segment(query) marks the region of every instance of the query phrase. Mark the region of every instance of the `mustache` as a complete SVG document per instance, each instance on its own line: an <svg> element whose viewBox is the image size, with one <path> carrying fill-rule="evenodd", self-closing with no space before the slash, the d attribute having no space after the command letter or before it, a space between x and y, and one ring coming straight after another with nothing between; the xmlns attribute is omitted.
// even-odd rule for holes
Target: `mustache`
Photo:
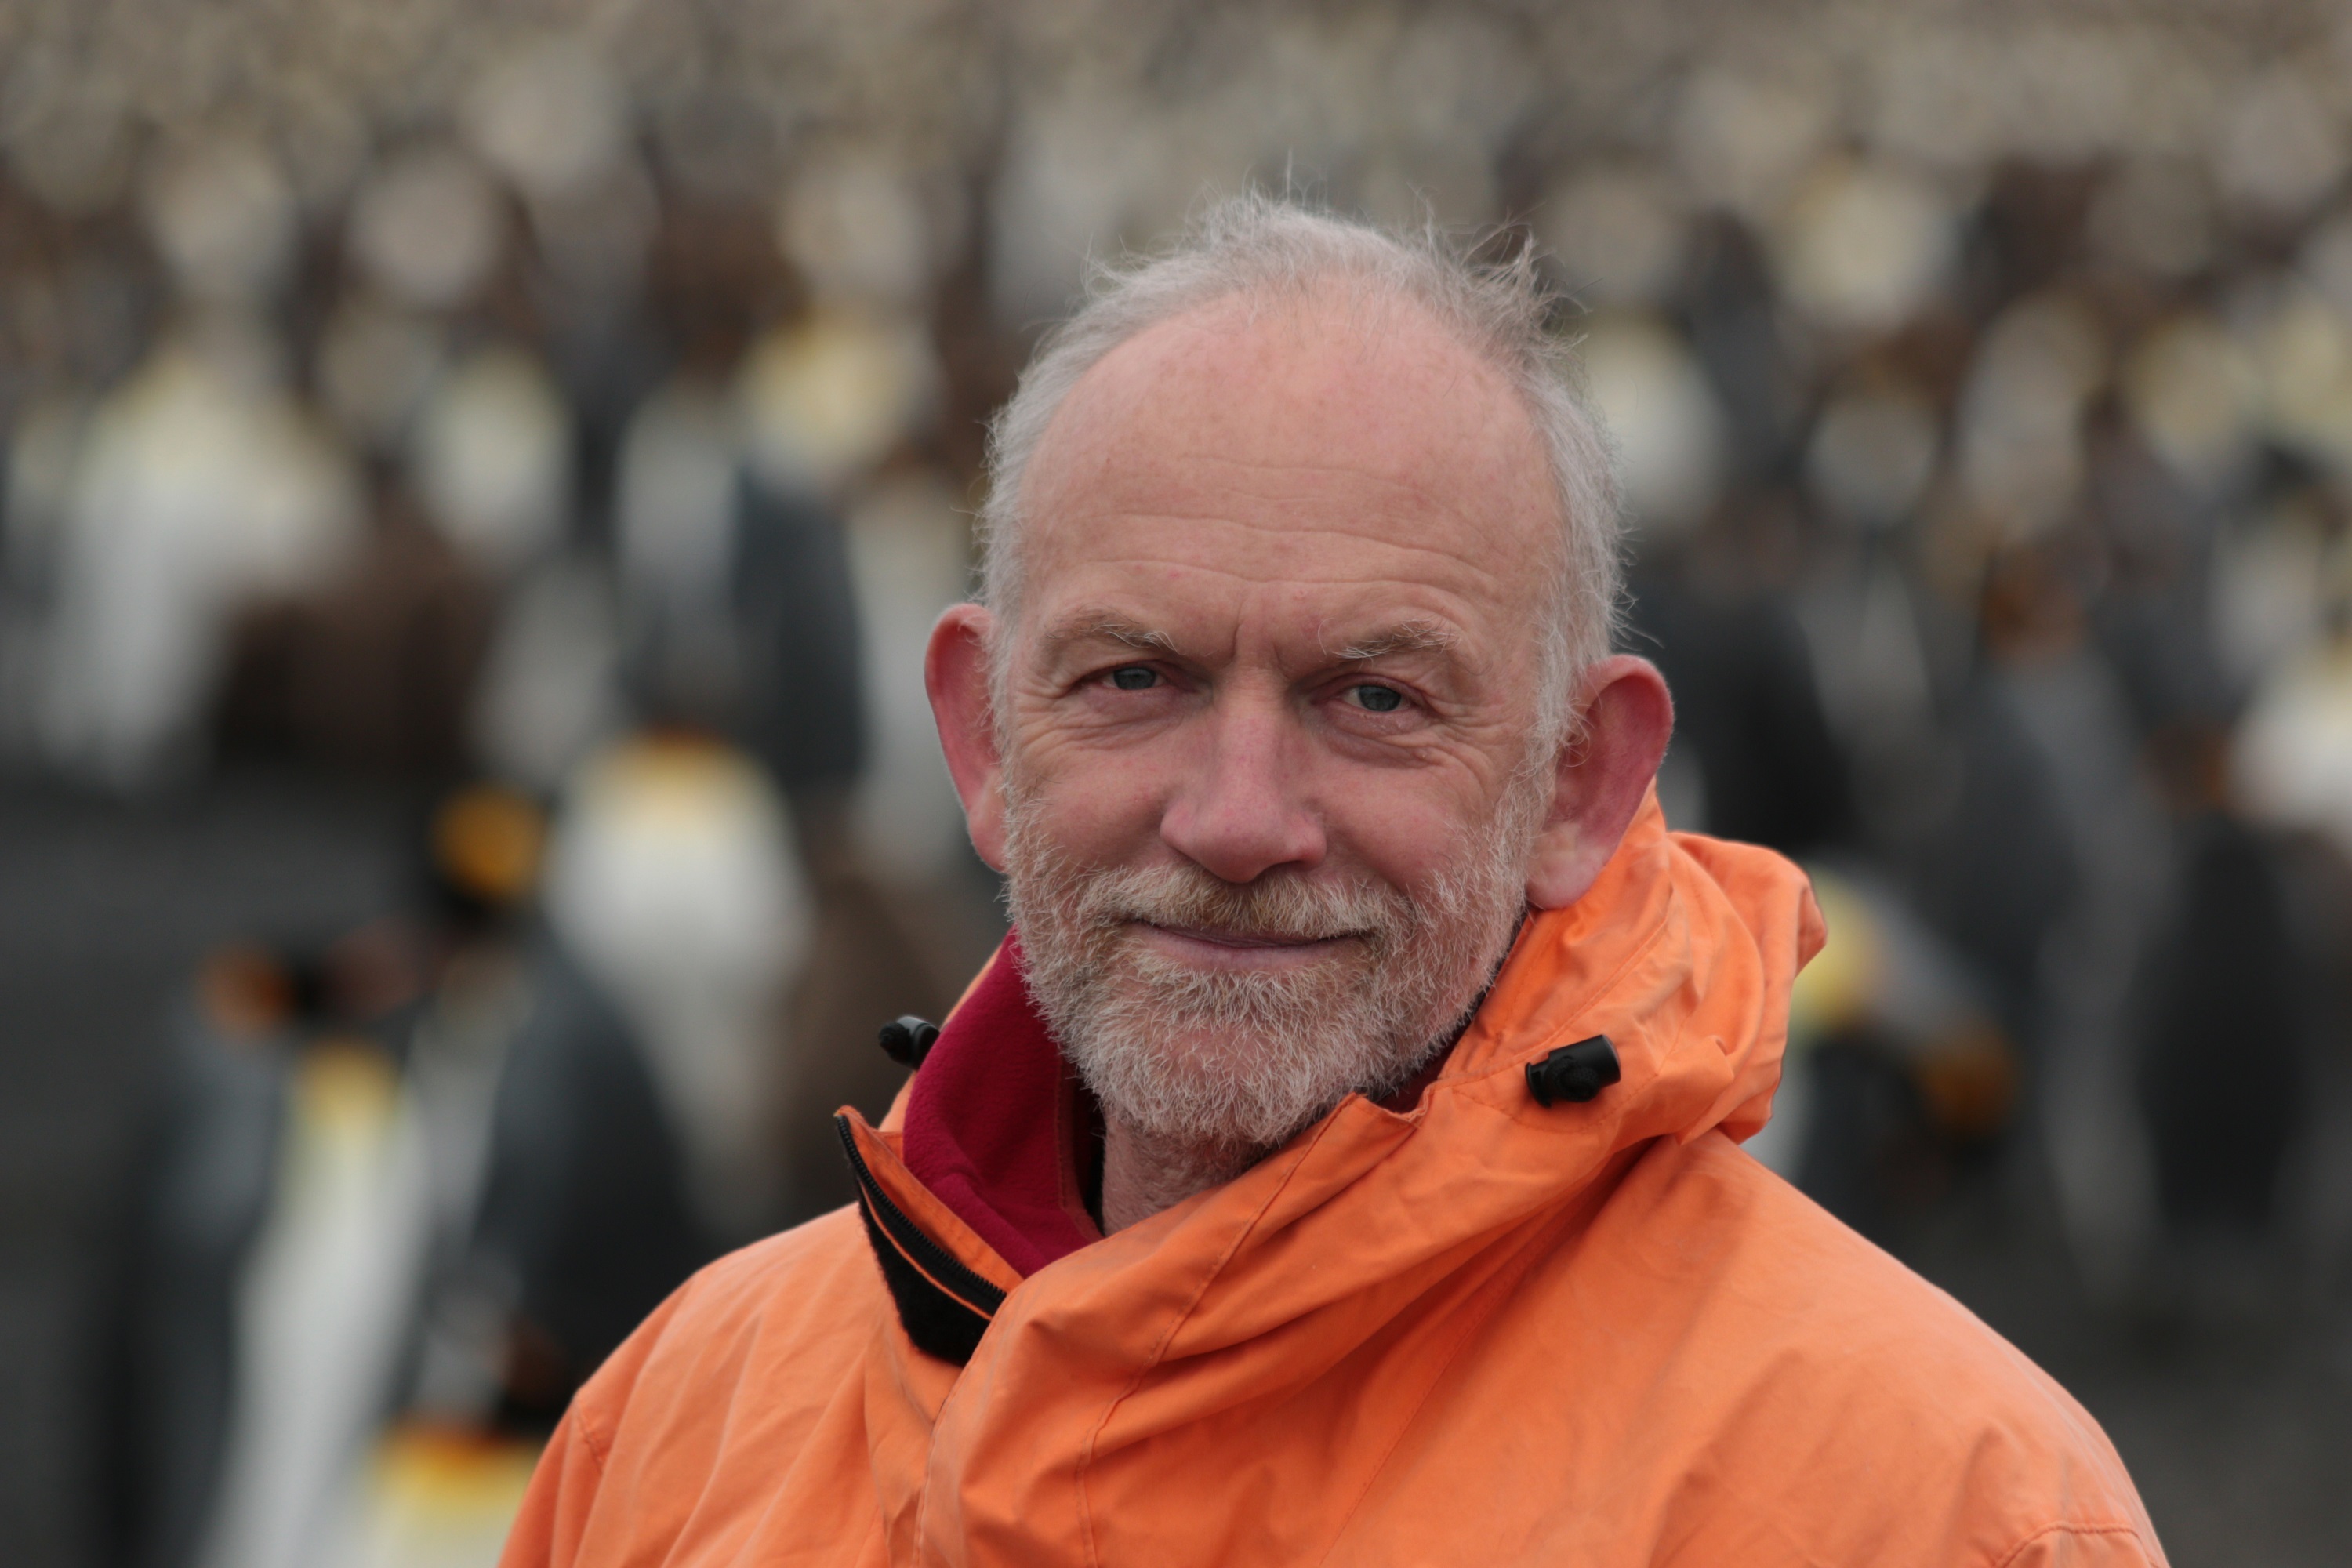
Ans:
<svg viewBox="0 0 2352 1568"><path fill-rule="evenodd" d="M1102 932L1131 922L1200 931L1247 941L1316 942L1354 938L1384 944L1418 922L1412 903L1395 889L1357 881L1320 881L1292 873L1274 872L1248 884L1229 884L1197 867L1181 864L1101 872L1087 879L1074 910L1080 924Z"/></svg>

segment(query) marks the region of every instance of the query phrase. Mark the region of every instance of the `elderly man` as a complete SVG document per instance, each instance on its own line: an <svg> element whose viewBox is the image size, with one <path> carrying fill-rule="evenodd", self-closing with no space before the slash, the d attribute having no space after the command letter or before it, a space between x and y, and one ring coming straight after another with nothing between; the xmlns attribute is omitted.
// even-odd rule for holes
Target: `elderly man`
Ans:
<svg viewBox="0 0 2352 1568"><path fill-rule="evenodd" d="M2089 1415L1967 1312L1830 1218L1738 1149L1766 1118L1780 1069L1790 982L1822 934L1801 874L1764 850L1668 833L1649 789L1672 725L1668 692L1648 663L1609 654L1618 544L1604 438L1580 401L1530 265L1480 269L1443 249L1256 198L1218 208L1173 252L1108 281L1041 352L997 426L981 603L950 609L931 635L929 683L976 847L1008 877L1016 931L952 1015L883 1126L841 1118L862 1203L721 1261L677 1293L582 1392L541 1466L509 1564L835 1564L2148 1563L2163 1560L2128 1478Z"/></svg>

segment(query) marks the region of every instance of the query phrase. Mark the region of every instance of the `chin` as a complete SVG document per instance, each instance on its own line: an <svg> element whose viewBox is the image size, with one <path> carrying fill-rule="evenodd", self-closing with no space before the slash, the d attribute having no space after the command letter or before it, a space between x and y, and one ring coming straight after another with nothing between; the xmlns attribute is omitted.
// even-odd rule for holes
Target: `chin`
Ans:
<svg viewBox="0 0 2352 1568"><path fill-rule="evenodd" d="M1113 961L1055 1025L1065 1052L1108 1115L1153 1136L1192 1142L1270 1147L1311 1124L1351 1092L1383 1089L1424 1059L1433 1031L1401 1022L1382 1005L1361 962L1335 957L1279 973L1207 969L1155 958L1132 966Z"/></svg>

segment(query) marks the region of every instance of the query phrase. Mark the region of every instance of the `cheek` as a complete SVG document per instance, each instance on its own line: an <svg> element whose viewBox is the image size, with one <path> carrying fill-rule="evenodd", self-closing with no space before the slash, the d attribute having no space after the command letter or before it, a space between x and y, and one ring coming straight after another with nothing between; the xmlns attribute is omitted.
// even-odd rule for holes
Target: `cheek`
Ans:
<svg viewBox="0 0 2352 1568"><path fill-rule="evenodd" d="M1333 860L1392 887L1415 890L1459 866L1471 836L1494 820L1503 766L1473 740L1436 748L1412 762L1370 761L1315 732L1286 733L1281 773L1268 795L1318 820ZM1214 731L1198 717L1110 744L1085 730L1039 725L1022 747L1018 773L1034 840L1083 865L1140 865L1176 855L1160 835L1170 809L1196 791L1215 788Z"/></svg>
<svg viewBox="0 0 2352 1568"><path fill-rule="evenodd" d="M1084 747L1063 747L1047 743L1031 749L1017 774L1034 839L1083 864L1130 863L1143 857L1156 841L1168 790L1169 767L1156 764L1148 749L1108 753Z"/></svg>
<svg viewBox="0 0 2352 1568"><path fill-rule="evenodd" d="M1420 889L1458 864L1473 825L1486 815L1465 780L1457 774L1390 770L1356 770L1344 786L1327 795L1326 826L1335 850L1382 882L1409 890Z"/></svg>

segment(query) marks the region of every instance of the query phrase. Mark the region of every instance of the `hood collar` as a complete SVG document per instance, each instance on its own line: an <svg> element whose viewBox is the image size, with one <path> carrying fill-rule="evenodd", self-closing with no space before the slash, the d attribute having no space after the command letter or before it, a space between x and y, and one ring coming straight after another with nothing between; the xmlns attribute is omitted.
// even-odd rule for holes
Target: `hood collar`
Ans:
<svg viewBox="0 0 2352 1568"><path fill-rule="evenodd" d="M1473 1022L1410 1109L1391 1111L1353 1097L1260 1168L1287 1166L1342 1121L1367 1133L1402 1132L1425 1122L1439 1100L1455 1097L1500 1111L1543 1147L1572 1127L1589 1157L1562 1166L1548 1149L1530 1175L1595 1169L1610 1152L1660 1135L1686 1141L1717 1126L1738 1140L1763 1126L1780 1075L1791 979L1822 942L1822 925L1802 873L1769 851L1669 831L1652 797L1591 889L1570 909L1538 912L1526 922ZM1089 1137L1090 1105L1060 1055L1024 983L1017 934L1008 938L945 1025L906 1098L900 1152L906 1171L1015 1272L1025 1277L1102 1238L1082 1200L1077 1174ZM1599 1033L1612 1038L1624 1078L1588 1107L1537 1107L1525 1085L1524 1068L1554 1048ZM1255 1185L1256 1171L1230 1185Z"/></svg>

